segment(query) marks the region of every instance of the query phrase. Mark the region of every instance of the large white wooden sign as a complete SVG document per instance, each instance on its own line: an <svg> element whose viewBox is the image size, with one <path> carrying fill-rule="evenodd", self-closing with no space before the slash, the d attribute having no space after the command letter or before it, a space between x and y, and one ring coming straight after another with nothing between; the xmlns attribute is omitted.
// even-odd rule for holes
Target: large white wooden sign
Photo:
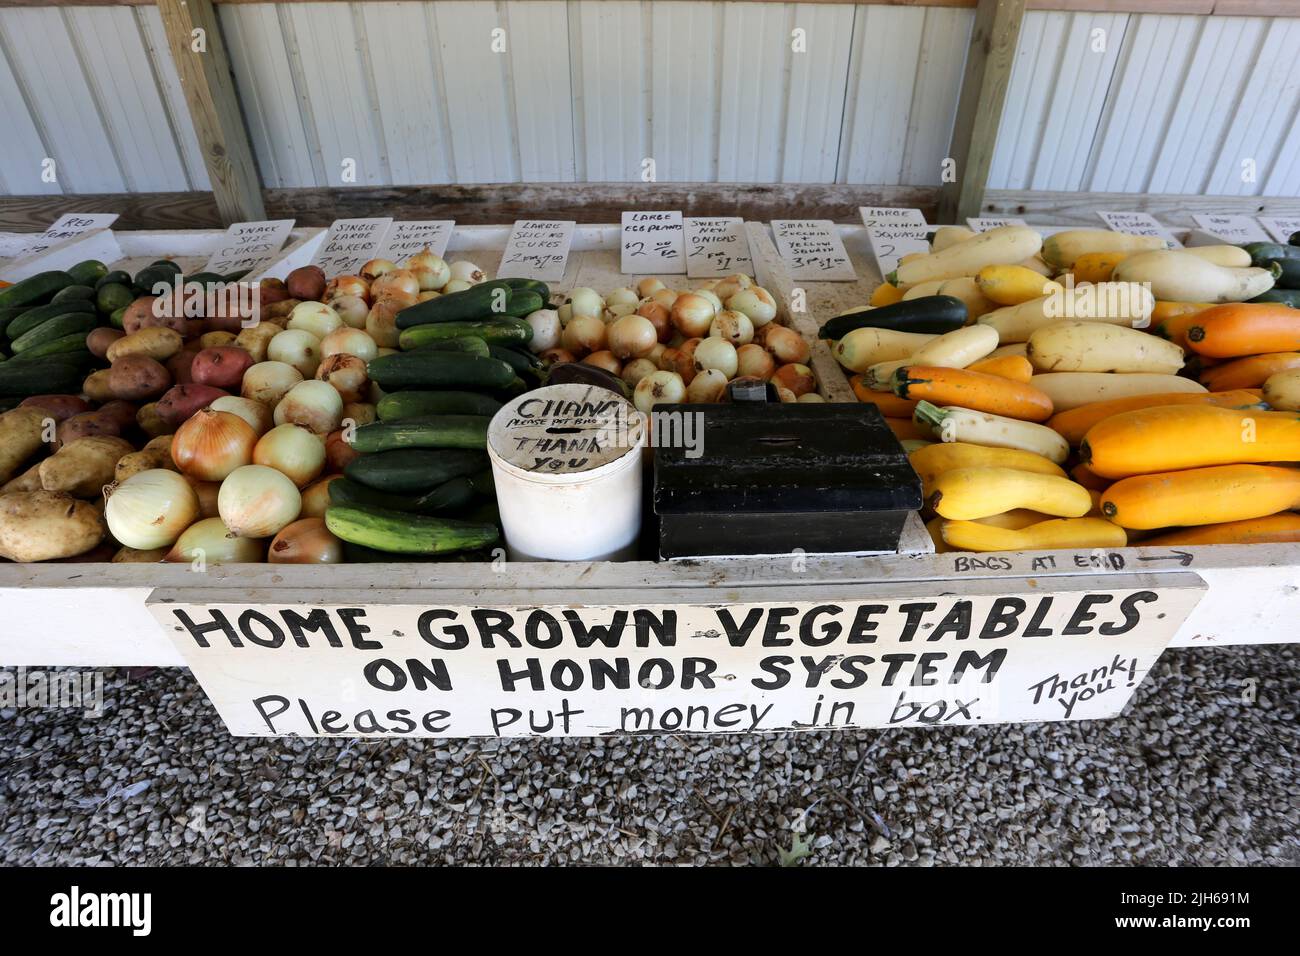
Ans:
<svg viewBox="0 0 1300 956"><path fill-rule="evenodd" d="M479 604L490 592L454 597L431 590L317 594L314 601L275 591L157 591L148 606L173 641L234 735L579 736L642 732L746 732L794 729L939 725L1104 718L1118 713L1200 596L1203 584L1194 574L1174 574L964 581L941 594L932 583L901 584L867 594L861 584L753 590L752 600L716 591L534 592L535 604Z"/></svg>

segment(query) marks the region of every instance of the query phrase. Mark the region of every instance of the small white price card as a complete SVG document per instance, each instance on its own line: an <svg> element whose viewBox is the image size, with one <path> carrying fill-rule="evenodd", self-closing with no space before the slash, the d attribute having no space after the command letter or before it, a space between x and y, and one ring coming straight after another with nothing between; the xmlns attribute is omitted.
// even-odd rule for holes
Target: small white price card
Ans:
<svg viewBox="0 0 1300 956"><path fill-rule="evenodd" d="M926 227L926 221L923 214L919 209L898 207L858 207L864 226L868 229L880 227Z"/></svg>
<svg viewBox="0 0 1300 956"><path fill-rule="evenodd" d="M328 277L353 274L363 265L375 257L380 245L392 222L390 217L336 220L331 226L324 241L313 260L313 264L320 266Z"/></svg>
<svg viewBox="0 0 1300 956"><path fill-rule="evenodd" d="M738 217L707 217L685 219L686 274L693 278L706 278L721 277L736 273L753 274L753 265L748 239L745 233L743 219Z"/></svg>
<svg viewBox="0 0 1300 956"><path fill-rule="evenodd" d="M787 266L791 278L795 280L816 281L856 281L857 277L835 224L828 220L773 220L771 224L777 249Z"/></svg>
<svg viewBox="0 0 1300 956"><path fill-rule="evenodd" d="M527 278L550 282L563 279L576 222L572 221L521 220L516 222L503 254L496 278Z"/></svg>
<svg viewBox="0 0 1300 956"><path fill-rule="evenodd" d="M897 268L899 260L902 256L914 253L926 254L931 250L927 237L930 227L922 226L880 226L868 227L867 233L881 277L887 276Z"/></svg>
<svg viewBox="0 0 1300 956"><path fill-rule="evenodd" d="M1027 226L1026 222L1023 218L1013 217L977 217L967 219L968 228L977 233L981 233L994 228L1011 225L1018 226Z"/></svg>
<svg viewBox="0 0 1300 956"><path fill-rule="evenodd" d="M622 215L621 240L621 272L625 274L653 275L686 273L683 218L680 211L624 211Z"/></svg>
<svg viewBox="0 0 1300 956"><path fill-rule="evenodd" d="M1267 231L1274 241L1281 243L1287 243L1291 235L1300 231L1300 218L1292 217L1260 217L1259 222Z"/></svg>
<svg viewBox="0 0 1300 956"><path fill-rule="evenodd" d="M1098 215L1106 224L1109 230L1133 235L1157 237L1163 239L1175 247L1182 247L1176 238L1149 213L1125 211L1098 211Z"/></svg>
<svg viewBox="0 0 1300 956"><path fill-rule="evenodd" d="M293 227L295 219L235 223L228 228L217 249L204 266L204 271L223 275L240 271L258 269L271 260L283 246Z"/></svg>
<svg viewBox="0 0 1300 956"><path fill-rule="evenodd" d="M429 221L396 221L392 223L380 247L377 258L388 260L399 264L412 255L422 252L426 248L436 256L443 257L455 225L455 220L433 220Z"/></svg>
<svg viewBox="0 0 1300 956"><path fill-rule="evenodd" d="M88 232L109 227L120 217L116 214L69 213L62 216L39 236L33 238L31 242L22 252L22 256L30 256L44 251L55 244L76 238Z"/></svg>
<svg viewBox="0 0 1300 956"><path fill-rule="evenodd" d="M1230 243L1244 243L1258 241L1268 241L1269 236L1253 217L1242 215L1196 214L1192 218L1202 229Z"/></svg>

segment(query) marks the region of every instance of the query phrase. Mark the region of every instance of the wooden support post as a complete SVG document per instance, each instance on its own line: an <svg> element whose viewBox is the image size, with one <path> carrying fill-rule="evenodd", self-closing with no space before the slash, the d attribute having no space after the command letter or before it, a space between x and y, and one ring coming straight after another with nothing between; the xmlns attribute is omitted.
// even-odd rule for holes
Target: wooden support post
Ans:
<svg viewBox="0 0 1300 956"><path fill-rule="evenodd" d="M1026 4L1025 0L979 0L972 32L949 154L956 164L956 182L944 183L940 195L938 221L942 223L961 223L965 218L979 215L988 178Z"/></svg>
<svg viewBox="0 0 1300 956"><path fill-rule="evenodd" d="M166 30L171 54L177 69L208 172L219 215L223 223L265 219L260 180L241 113L230 66L212 0L156 0Z"/></svg>

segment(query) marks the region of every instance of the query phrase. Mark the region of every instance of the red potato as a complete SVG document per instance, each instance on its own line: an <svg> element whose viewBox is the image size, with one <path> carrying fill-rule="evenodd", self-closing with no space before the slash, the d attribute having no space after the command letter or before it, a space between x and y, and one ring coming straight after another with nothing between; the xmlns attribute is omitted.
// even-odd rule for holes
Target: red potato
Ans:
<svg viewBox="0 0 1300 956"><path fill-rule="evenodd" d="M117 340L125 337L126 332L108 326L95 329L88 334L86 342L87 349L96 357L101 359L105 358L109 347Z"/></svg>
<svg viewBox="0 0 1300 956"><path fill-rule="evenodd" d="M124 426L110 414L106 414L101 410L74 415L57 425L55 446L61 447L81 438L96 436L120 436Z"/></svg>
<svg viewBox="0 0 1300 956"><path fill-rule="evenodd" d="M237 389L246 371L253 363L253 357L247 350L233 346L220 346L202 349L195 357L191 366L191 375L194 383L230 390Z"/></svg>
<svg viewBox="0 0 1300 956"><path fill-rule="evenodd" d="M121 400L113 400L106 403L99 409L99 413L109 416L123 429L127 428L136 420L137 412L137 407L129 402Z"/></svg>
<svg viewBox="0 0 1300 956"><path fill-rule="evenodd" d="M164 364L176 385L185 385L193 382L192 371L192 363L199 350L188 346L180 352L172 356Z"/></svg>
<svg viewBox="0 0 1300 956"><path fill-rule="evenodd" d="M75 415L91 411L92 407L90 403L81 397L73 395L38 395L28 397L21 402L21 407L35 407L45 411L58 422L62 422Z"/></svg>
<svg viewBox="0 0 1300 956"><path fill-rule="evenodd" d="M310 265L301 267L290 272L285 282L288 296L303 301L321 301L326 289L326 277L320 266Z"/></svg>
<svg viewBox="0 0 1300 956"><path fill-rule="evenodd" d="M162 421L174 427L189 419L195 412L206 407L218 398L228 394L225 390L211 386L199 384L175 385L165 393L157 403L156 412Z"/></svg>
<svg viewBox="0 0 1300 956"><path fill-rule="evenodd" d="M118 359L109 370L109 386L115 398L131 401L138 401L156 398L164 393L171 385L171 378L165 367L154 359L141 355L131 355Z"/></svg>
<svg viewBox="0 0 1300 956"><path fill-rule="evenodd" d="M264 278L259 283L258 288L259 306L264 310L275 303L283 301L292 297L285 282L277 278Z"/></svg>
<svg viewBox="0 0 1300 956"><path fill-rule="evenodd" d="M186 328L184 333L184 337L186 341L198 339L206 332L207 326L206 320L199 318L191 318L186 320Z"/></svg>
<svg viewBox="0 0 1300 956"><path fill-rule="evenodd" d="M170 328L185 336L188 331L188 323L185 316L171 316L168 300L153 296L145 296L137 299L129 305L123 315L123 330L129 335L144 328L159 327Z"/></svg>

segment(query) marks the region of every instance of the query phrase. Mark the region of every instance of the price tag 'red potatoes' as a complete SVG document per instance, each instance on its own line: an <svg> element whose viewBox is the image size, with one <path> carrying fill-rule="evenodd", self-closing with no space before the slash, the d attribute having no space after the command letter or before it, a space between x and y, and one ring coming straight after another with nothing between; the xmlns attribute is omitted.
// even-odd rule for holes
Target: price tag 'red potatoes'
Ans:
<svg viewBox="0 0 1300 956"><path fill-rule="evenodd" d="M868 236L880 275L887 276L896 269L902 256L914 253L926 254L931 250L927 237L929 226L874 226L867 229Z"/></svg>
<svg viewBox="0 0 1300 956"><path fill-rule="evenodd" d="M695 278L723 277L734 273L753 274L753 265L748 239L745 234L743 218L735 217L707 217L685 219L686 267L688 276Z"/></svg>
<svg viewBox="0 0 1300 956"><path fill-rule="evenodd" d="M1168 230L1149 214L1141 212L1113 211L1098 211L1098 215L1106 224L1110 230L1133 235L1157 237L1163 239L1174 247L1181 247L1181 245Z"/></svg>
<svg viewBox="0 0 1300 956"><path fill-rule="evenodd" d="M291 219L282 220L249 222L232 224L227 230L216 250L206 263L203 271L223 275L244 270L255 271L275 257L290 234L295 221Z"/></svg>
<svg viewBox="0 0 1300 956"><path fill-rule="evenodd" d="M320 266L328 277L354 274L367 262L375 257L380 245L392 222L390 217L379 218L336 220L331 226L324 241L313 260L313 264Z"/></svg>
<svg viewBox="0 0 1300 956"><path fill-rule="evenodd" d="M792 279L804 281L856 281L857 277L835 224L828 220L772 220L771 226L778 251L785 263Z"/></svg>
<svg viewBox="0 0 1300 956"><path fill-rule="evenodd" d="M641 275L686 274L683 219L680 211L635 211L622 213L621 248L621 273Z"/></svg>
<svg viewBox="0 0 1300 956"><path fill-rule="evenodd" d="M382 243L377 258L386 259L400 265L405 259L428 248L435 256L443 257L455 225L455 220L438 220L434 221L403 221L393 222Z"/></svg>
<svg viewBox="0 0 1300 956"><path fill-rule="evenodd" d="M549 282L560 281L564 276L569 252L576 225L575 221L516 220L496 274L498 278L526 278Z"/></svg>
<svg viewBox="0 0 1300 956"><path fill-rule="evenodd" d="M1238 244L1257 241L1269 241L1269 236L1253 217L1242 215L1196 214L1192 218L1202 229L1230 243Z"/></svg>

